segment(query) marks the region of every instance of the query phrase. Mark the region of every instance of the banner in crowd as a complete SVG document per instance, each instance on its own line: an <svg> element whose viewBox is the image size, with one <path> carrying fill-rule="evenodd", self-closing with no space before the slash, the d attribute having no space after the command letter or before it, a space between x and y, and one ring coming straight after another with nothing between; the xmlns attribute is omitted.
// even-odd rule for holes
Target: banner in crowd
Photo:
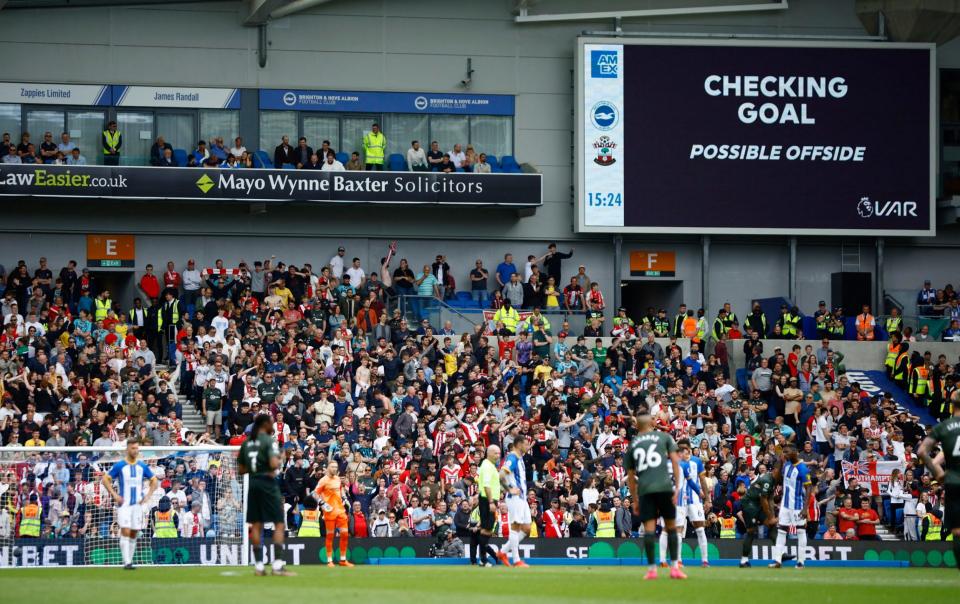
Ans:
<svg viewBox="0 0 960 604"><path fill-rule="evenodd" d="M899 470L902 474L905 470L905 464L900 461L864 461L852 462L842 461L841 466L845 486L849 487L850 479L856 479L859 485L869 487L871 494L875 496L888 494L890 476L894 470Z"/></svg>
<svg viewBox="0 0 960 604"><path fill-rule="evenodd" d="M87 550L84 539L17 539L0 541L0 567L23 566L70 566L120 564L121 559L117 540L98 538ZM904 561L913 566L954 566L952 543L935 541L907 542L809 541L806 552L807 560L862 561ZM147 544L142 540L138 547L136 562L142 564L240 565L243 561L240 543L218 543L211 539L154 539ZM638 539L526 539L520 546L522 557L528 559L549 558L558 559L642 559L642 541ZM372 559L431 558L436 540L429 538L350 539L348 558L359 564L367 563ZM327 558L323 538L295 538L287 540L285 557L292 565L325 564ZM710 540L708 551L709 559L740 559L742 541L734 539ZM754 546L752 556L756 559L772 559L772 544L765 541ZM686 559L699 557L696 539L683 541L682 556ZM272 560L278 552L272 545L267 547L267 558ZM492 544L498 549L505 541L497 538ZM796 546L792 540L788 547L792 552ZM469 556L465 545L463 557Z"/></svg>
<svg viewBox="0 0 960 604"><path fill-rule="evenodd" d="M0 196L81 197L130 199L176 199L255 202L275 201L474 205L509 206L538 206L542 204L542 176L538 174L498 174L395 172L239 169L30 165L4 164L0 166Z"/></svg>
<svg viewBox="0 0 960 604"><path fill-rule="evenodd" d="M578 39L576 125L577 230L583 232L636 233L878 235L934 235L938 135L935 45L907 43L585 38Z"/></svg>

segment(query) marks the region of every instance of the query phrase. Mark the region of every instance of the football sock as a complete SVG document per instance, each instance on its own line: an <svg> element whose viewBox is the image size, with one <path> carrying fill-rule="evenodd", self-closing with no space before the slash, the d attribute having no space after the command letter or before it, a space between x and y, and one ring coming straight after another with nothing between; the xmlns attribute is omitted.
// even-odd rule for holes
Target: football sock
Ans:
<svg viewBox="0 0 960 604"><path fill-rule="evenodd" d="M128 537L121 535L119 538L119 548L121 553L122 561L124 565L129 564L128 559Z"/></svg>
<svg viewBox="0 0 960 604"><path fill-rule="evenodd" d="M668 530L665 528L663 528L659 536L659 559L661 563L666 563L668 551Z"/></svg>
<svg viewBox="0 0 960 604"><path fill-rule="evenodd" d="M805 548L806 550L808 536L804 527L800 527L797 533L798 544L797 551L797 563L802 565L805 561Z"/></svg>
<svg viewBox="0 0 960 604"><path fill-rule="evenodd" d="M695 529L696 534L701 554L701 558L703 562L708 561L708 542L705 531L705 527L701 527Z"/></svg>
<svg viewBox="0 0 960 604"><path fill-rule="evenodd" d="M339 543L340 557L341 561L347 561L347 556L349 533L345 530L340 533Z"/></svg>
<svg viewBox="0 0 960 604"><path fill-rule="evenodd" d="M742 555L741 562L748 562L752 553L752 548L755 538L755 533L751 532L747 532L744 538L742 549Z"/></svg>
<svg viewBox="0 0 960 604"><path fill-rule="evenodd" d="M522 541L526 535L523 531L517 531L514 544L514 561L518 563L521 559L521 555L519 546Z"/></svg>
<svg viewBox="0 0 960 604"><path fill-rule="evenodd" d="M774 559L777 563L781 563L786 548L787 534L784 530L778 530L774 550Z"/></svg>
<svg viewBox="0 0 960 604"><path fill-rule="evenodd" d="M487 553L490 548L489 544L490 536L481 534L479 537L480 553L480 564L486 564L488 561Z"/></svg>
<svg viewBox="0 0 960 604"><path fill-rule="evenodd" d="M650 566L654 566L656 564L655 557L655 544L656 536L649 532L645 532L643 538L643 543L647 561Z"/></svg>
<svg viewBox="0 0 960 604"><path fill-rule="evenodd" d="M670 541L671 559L675 567L679 565L681 552L681 543L680 534L671 531L668 537Z"/></svg>
<svg viewBox="0 0 960 604"><path fill-rule="evenodd" d="M333 561L333 549L334 535L333 531L328 530L325 539L325 548L328 562Z"/></svg>
<svg viewBox="0 0 960 604"><path fill-rule="evenodd" d="M128 564L132 564L134 563L136 547L137 547L137 537L129 537L127 546L128 550Z"/></svg>

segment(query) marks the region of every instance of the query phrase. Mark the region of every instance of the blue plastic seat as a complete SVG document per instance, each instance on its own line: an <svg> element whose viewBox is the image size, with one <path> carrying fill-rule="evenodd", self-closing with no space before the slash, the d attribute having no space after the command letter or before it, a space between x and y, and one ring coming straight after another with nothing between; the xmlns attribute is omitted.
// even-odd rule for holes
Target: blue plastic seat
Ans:
<svg viewBox="0 0 960 604"><path fill-rule="evenodd" d="M491 154L487 154L487 163L491 165L493 172L499 171L500 165L497 157Z"/></svg>
<svg viewBox="0 0 960 604"><path fill-rule="evenodd" d="M388 155L387 169L391 171L406 171L407 169L406 161L402 155L398 153Z"/></svg>
<svg viewBox="0 0 960 604"><path fill-rule="evenodd" d="M285 163L282 165L282 169L288 170L292 170L296 169L296 165L289 163Z"/></svg>
<svg viewBox="0 0 960 604"><path fill-rule="evenodd" d="M523 172L513 156L508 155L501 158L501 167L504 172L513 173L518 173Z"/></svg>
<svg viewBox="0 0 960 604"><path fill-rule="evenodd" d="M174 159L178 167L186 167L188 162L187 153L184 149L173 149L173 155Z"/></svg>
<svg viewBox="0 0 960 604"><path fill-rule="evenodd" d="M343 152L337 152L335 155L336 159L342 163L343 165L347 164L349 160L349 156L347 153Z"/></svg>
<svg viewBox="0 0 960 604"><path fill-rule="evenodd" d="M272 160L267 152L263 150L257 150L254 154L253 161L254 167L259 168L274 168Z"/></svg>

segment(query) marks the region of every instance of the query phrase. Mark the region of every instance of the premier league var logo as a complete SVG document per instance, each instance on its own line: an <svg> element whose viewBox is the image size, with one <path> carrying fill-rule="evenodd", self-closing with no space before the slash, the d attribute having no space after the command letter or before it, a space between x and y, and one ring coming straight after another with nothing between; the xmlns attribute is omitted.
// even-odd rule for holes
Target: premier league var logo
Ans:
<svg viewBox="0 0 960 604"><path fill-rule="evenodd" d="M597 152L597 156L594 160L595 163L601 166L609 166L615 163L616 160L613 156L613 151L616 147L616 144L607 136L602 136L594 142L593 145Z"/></svg>
<svg viewBox="0 0 960 604"><path fill-rule="evenodd" d="M857 211L859 215L863 218L867 218L871 217L874 213L874 209L873 205L870 201L869 197L862 197L857 206Z"/></svg>

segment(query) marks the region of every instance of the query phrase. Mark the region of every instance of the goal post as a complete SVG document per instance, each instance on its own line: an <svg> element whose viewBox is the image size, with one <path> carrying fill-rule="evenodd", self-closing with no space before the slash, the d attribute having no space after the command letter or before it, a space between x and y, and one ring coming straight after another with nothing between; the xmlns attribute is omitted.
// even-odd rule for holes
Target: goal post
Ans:
<svg viewBox="0 0 960 604"><path fill-rule="evenodd" d="M0 447L0 567L121 566L116 504L102 484L102 476L125 456L125 448L103 447ZM248 537L245 524L246 478L238 475L236 458L239 447L217 446L187 447L140 447L140 458L159 480L158 488L141 509L144 529L138 535L134 565L241 565L248 559Z"/></svg>

